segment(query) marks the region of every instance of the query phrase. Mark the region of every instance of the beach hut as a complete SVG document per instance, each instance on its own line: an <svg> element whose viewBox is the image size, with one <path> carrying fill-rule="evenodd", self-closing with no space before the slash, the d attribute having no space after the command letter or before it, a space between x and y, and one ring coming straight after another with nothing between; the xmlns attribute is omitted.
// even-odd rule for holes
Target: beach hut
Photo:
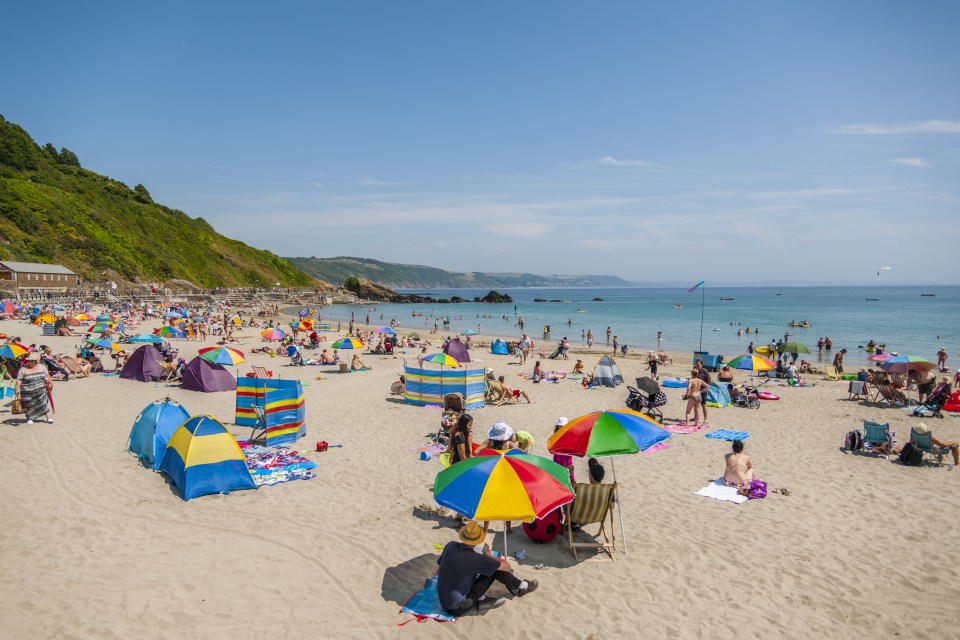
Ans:
<svg viewBox="0 0 960 640"><path fill-rule="evenodd" d="M221 423L211 416L195 416L190 418L175 431L168 442L159 470L168 474L185 501L199 496L248 489L256 489L256 484L246 465L243 454L234 438Z"/></svg>
<svg viewBox="0 0 960 640"><path fill-rule="evenodd" d="M189 362L184 369L182 384L184 389L203 392L217 392L234 390L237 386L236 380L233 375L221 365L211 363L198 356Z"/></svg>
<svg viewBox="0 0 960 640"><path fill-rule="evenodd" d="M485 368L470 369L466 367L452 368L430 369L420 366L404 365L405 384L405 403L419 406L431 405L443 406L443 395L457 392L465 397L467 409L471 410L483 407L485 395Z"/></svg>
<svg viewBox="0 0 960 640"><path fill-rule="evenodd" d="M244 377L239 379L237 383L235 422L238 426L260 427L265 430L263 440L266 446L293 443L306 434L304 393L301 381L286 379L265 379ZM262 407L265 424L259 424L255 407Z"/></svg>
<svg viewBox="0 0 960 640"><path fill-rule="evenodd" d="M129 436L128 452L133 452L148 466L155 471L159 469L167 443L173 434L190 416L184 407L169 398L151 403L137 416Z"/></svg>
<svg viewBox="0 0 960 640"><path fill-rule="evenodd" d="M133 379L145 382L151 382L162 379L166 375L160 364L164 357L162 353L151 344L147 344L137 349L126 362L120 374L120 378Z"/></svg>
<svg viewBox="0 0 960 640"><path fill-rule="evenodd" d="M620 369L612 357L608 356L603 356L595 367L592 380L593 386L599 386L614 387L624 382Z"/></svg>
<svg viewBox="0 0 960 640"><path fill-rule="evenodd" d="M491 353L497 355L509 355L509 349L507 343L499 339L496 339L491 342Z"/></svg>
<svg viewBox="0 0 960 640"><path fill-rule="evenodd" d="M462 364L467 363L471 361L469 351L464 343L460 340L459 336L447 342L442 351Z"/></svg>

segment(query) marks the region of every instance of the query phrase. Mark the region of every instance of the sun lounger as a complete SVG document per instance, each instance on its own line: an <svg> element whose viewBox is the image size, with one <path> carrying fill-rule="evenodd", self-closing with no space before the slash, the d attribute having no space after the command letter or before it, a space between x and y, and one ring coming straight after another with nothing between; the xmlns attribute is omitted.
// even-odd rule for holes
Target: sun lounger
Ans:
<svg viewBox="0 0 960 640"><path fill-rule="evenodd" d="M885 406L904 405L908 402L903 392L888 385L883 384L876 387L878 392L879 404Z"/></svg>
<svg viewBox="0 0 960 640"><path fill-rule="evenodd" d="M849 381L848 392L848 399L858 399L867 400L869 396L867 384L865 381L852 380L854 381Z"/></svg>

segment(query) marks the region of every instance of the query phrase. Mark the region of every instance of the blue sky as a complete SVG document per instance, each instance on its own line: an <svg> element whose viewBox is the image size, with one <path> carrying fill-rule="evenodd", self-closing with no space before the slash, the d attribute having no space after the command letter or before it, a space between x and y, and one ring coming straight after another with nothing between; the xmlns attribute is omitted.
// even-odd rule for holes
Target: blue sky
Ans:
<svg viewBox="0 0 960 640"><path fill-rule="evenodd" d="M956 242L960 236L960 2L402 2L349 2L18 3L4 10L4 38L0 40L1 114L26 128L37 141L74 150L85 167L150 190L155 200L208 220L222 233L283 255L352 255L459 270L613 274L632 280L802 280L840 283L869 280L885 264L885 280L959 282Z"/></svg>

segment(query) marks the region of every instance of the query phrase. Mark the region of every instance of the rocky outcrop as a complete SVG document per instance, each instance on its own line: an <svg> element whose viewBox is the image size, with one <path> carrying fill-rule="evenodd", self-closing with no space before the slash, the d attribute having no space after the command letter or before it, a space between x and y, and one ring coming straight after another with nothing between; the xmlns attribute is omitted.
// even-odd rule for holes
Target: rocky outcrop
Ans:
<svg viewBox="0 0 960 640"><path fill-rule="evenodd" d="M474 302L495 303L513 303L512 299L508 294L504 294L496 291L490 291L487 295L480 298L475 298Z"/></svg>

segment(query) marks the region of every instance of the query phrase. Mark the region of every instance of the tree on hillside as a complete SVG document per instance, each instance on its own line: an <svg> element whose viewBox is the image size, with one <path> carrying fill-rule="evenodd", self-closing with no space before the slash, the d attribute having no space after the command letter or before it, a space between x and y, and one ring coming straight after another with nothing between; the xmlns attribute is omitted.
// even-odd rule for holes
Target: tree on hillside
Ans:
<svg viewBox="0 0 960 640"><path fill-rule="evenodd" d="M139 202L152 205L153 201L147 189L141 184L137 184L133 190L135 194L133 199Z"/></svg>
<svg viewBox="0 0 960 640"><path fill-rule="evenodd" d="M351 276L345 280L344 284L344 288L354 293L359 293L361 289L361 284L359 279L355 276Z"/></svg>
<svg viewBox="0 0 960 640"><path fill-rule="evenodd" d="M70 166L81 167L78 156L74 153L63 146L58 155L59 164Z"/></svg>

